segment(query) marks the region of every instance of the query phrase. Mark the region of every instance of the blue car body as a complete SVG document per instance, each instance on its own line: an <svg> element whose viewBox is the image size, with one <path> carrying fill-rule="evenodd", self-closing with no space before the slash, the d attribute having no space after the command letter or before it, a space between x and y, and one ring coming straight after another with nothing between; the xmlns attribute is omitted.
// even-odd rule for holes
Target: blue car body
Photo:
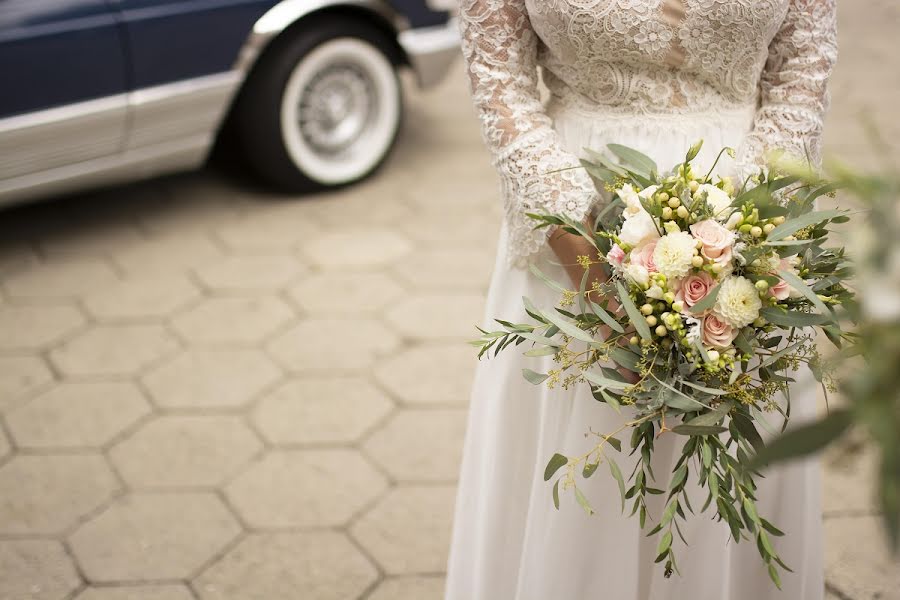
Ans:
<svg viewBox="0 0 900 600"><path fill-rule="evenodd" d="M196 166L205 159L233 98L267 44L309 15L324 11L345 11L367 16L395 32L406 61L425 84L439 80L455 53L449 32L455 29L447 12L429 9L424 0L253 0L0 0L0 204L90 185Z"/></svg>

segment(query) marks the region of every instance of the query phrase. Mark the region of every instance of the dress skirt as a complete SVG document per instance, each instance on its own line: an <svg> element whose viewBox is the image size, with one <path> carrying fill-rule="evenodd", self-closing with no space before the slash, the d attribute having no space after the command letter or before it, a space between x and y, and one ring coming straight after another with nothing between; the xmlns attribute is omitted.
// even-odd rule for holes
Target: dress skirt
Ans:
<svg viewBox="0 0 900 600"><path fill-rule="evenodd" d="M483 358L476 367L455 512L445 600L821 600L823 593L820 469L816 459L805 460L770 469L759 483L759 513L787 533L772 541L793 573L782 573L782 591L771 582L752 539L735 544L725 523L714 521L712 510L690 517L682 530L690 546L685 546L676 538L676 557L681 575L664 578L662 565L654 563L657 537L647 538L635 518L622 513L618 486L603 465L591 479L578 482L597 514L590 516L576 503L570 491L561 494L560 510L554 509L550 483L543 480L544 465L555 452L571 455L583 454L595 444L587 431L612 432L630 417L627 407L620 413L594 400L586 386L551 389L525 381L522 368L545 372L553 367L552 357L522 357L526 345L508 348L496 358ZM702 138L705 145L695 164L709 166L722 146L738 147L752 124L752 109L713 113L634 115L595 111L551 101L548 110L568 151L582 155L584 147L601 150L610 142L631 146L654 158L662 170L679 163L690 145ZM506 258L506 226L502 227L482 325L492 330L494 317L528 323L521 298L526 295L536 306L549 308L557 304L560 295L525 269L509 267ZM685 438L669 433L656 440L654 461L655 487L665 489ZM816 415L816 386L809 373L796 373L791 392L792 422L801 422ZM568 283L565 273L547 248L536 259L540 269L558 281ZM626 444L621 455L615 457L626 477L633 466ZM692 506L699 511L707 492L695 487L690 494ZM665 496L651 496L651 517L658 520ZM726 157L717 170L726 173L731 164ZM775 429L780 425L773 414L770 422Z"/></svg>

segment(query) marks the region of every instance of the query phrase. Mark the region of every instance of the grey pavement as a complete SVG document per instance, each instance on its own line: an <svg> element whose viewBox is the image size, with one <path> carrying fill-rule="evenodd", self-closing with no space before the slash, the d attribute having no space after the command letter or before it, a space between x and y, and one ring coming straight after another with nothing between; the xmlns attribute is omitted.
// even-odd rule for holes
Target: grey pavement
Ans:
<svg viewBox="0 0 900 600"><path fill-rule="evenodd" d="M302 198L277 196L215 170L186 174L5 211L0 220L0 600L181 600L196 599L425 600L440 599L474 353L466 344L481 313L501 216L496 182L474 120L459 64L439 89L420 94L408 86L408 116L395 153L375 177L348 190ZM870 110L892 141L900 134L900 55L895 51L900 9L885 0L842 5L842 61L835 79L827 149L860 165L876 156L857 122L860 111ZM826 457L825 510L828 598L858 600L900 598L900 569L887 558L871 497L872 461L830 455Z"/></svg>

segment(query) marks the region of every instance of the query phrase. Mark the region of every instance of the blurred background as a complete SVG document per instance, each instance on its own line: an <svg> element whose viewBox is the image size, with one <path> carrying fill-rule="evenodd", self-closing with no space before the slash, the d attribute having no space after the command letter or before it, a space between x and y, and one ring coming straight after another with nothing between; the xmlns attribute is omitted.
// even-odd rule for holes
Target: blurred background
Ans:
<svg viewBox="0 0 900 600"><path fill-rule="evenodd" d="M0 0L0 600L170 600L205 599L428 600L441 598L454 492L475 353L466 343L480 319L501 215L497 181L481 143L449 15L435 4L306 1ZM826 147L830 156L855 166L897 164L900 96L900 8L894 0L862 0L840 6L841 57L833 81ZM825 507L827 594L831 600L900 599L900 567L888 556L873 494L874 460L864 451L849 458L842 452L826 452ZM861 117L877 124L887 147L873 145Z"/></svg>

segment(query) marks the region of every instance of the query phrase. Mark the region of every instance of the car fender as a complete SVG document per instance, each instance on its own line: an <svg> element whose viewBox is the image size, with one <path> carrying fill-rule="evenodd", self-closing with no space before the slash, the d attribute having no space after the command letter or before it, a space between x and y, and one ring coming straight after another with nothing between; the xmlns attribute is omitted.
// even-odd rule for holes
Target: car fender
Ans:
<svg viewBox="0 0 900 600"><path fill-rule="evenodd" d="M381 23L389 26L396 34L408 28L407 20L384 0L282 0L271 8L256 21L251 32L238 57L235 69L248 74L270 43L296 23L311 15L332 9L352 9L364 14L367 13Z"/></svg>

